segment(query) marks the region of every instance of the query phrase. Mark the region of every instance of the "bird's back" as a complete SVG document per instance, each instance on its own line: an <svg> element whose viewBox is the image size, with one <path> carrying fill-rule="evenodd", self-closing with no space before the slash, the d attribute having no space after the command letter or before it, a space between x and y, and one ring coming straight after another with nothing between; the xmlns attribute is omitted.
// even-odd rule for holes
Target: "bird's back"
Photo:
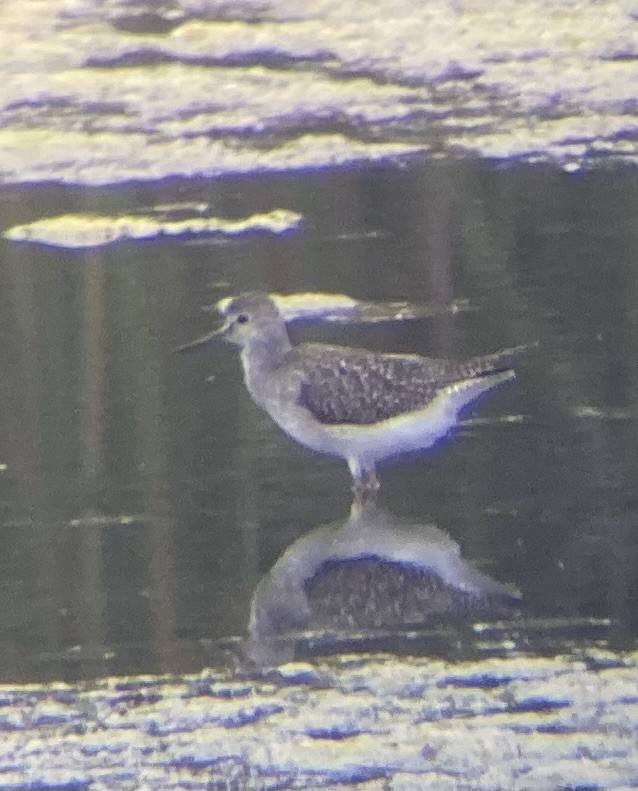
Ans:
<svg viewBox="0 0 638 791"><path fill-rule="evenodd" d="M362 349L316 344L303 344L295 348L296 364L303 369L300 402L321 422L327 424L370 424L427 406L441 389L453 384L509 370L514 358L526 347L516 347L462 362L403 354L383 354Z"/></svg>

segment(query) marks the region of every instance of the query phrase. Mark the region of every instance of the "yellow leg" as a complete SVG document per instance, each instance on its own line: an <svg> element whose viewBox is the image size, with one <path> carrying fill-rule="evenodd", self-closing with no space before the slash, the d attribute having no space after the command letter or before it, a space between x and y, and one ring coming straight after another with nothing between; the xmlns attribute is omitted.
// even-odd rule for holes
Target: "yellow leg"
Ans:
<svg viewBox="0 0 638 791"><path fill-rule="evenodd" d="M361 474L356 477L352 488L354 496L354 505L357 507L362 507L368 504L372 504L376 502L377 493L380 487L380 483L377 476L375 468L371 467L370 469L365 470L358 470Z"/></svg>

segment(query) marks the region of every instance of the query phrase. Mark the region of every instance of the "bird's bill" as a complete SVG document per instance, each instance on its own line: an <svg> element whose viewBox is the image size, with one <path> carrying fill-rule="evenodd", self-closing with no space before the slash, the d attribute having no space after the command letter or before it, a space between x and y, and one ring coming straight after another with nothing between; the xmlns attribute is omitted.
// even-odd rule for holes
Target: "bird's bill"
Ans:
<svg viewBox="0 0 638 791"><path fill-rule="evenodd" d="M174 350L177 352L183 352L192 350L206 344L210 341L225 335L231 325L231 321L226 321L221 327L198 338Z"/></svg>

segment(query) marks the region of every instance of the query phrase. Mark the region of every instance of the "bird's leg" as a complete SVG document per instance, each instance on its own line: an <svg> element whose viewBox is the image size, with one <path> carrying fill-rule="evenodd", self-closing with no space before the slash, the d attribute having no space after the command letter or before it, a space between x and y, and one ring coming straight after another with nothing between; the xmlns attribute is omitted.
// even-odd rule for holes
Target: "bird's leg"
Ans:
<svg viewBox="0 0 638 791"><path fill-rule="evenodd" d="M354 497L354 507L360 507L375 503L378 490L380 485L374 465L364 465L358 460L349 460L349 466L353 479L353 485L352 489Z"/></svg>

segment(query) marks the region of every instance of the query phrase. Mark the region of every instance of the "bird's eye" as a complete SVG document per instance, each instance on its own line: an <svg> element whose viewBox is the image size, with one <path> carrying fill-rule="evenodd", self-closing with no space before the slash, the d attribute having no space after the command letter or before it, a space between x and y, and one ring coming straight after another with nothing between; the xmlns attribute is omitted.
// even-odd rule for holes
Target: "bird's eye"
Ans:
<svg viewBox="0 0 638 791"><path fill-rule="evenodd" d="M242 313L237 316L236 321L239 324L243 324L247 323L250 319L250 317L246 314Z"/></svg>

